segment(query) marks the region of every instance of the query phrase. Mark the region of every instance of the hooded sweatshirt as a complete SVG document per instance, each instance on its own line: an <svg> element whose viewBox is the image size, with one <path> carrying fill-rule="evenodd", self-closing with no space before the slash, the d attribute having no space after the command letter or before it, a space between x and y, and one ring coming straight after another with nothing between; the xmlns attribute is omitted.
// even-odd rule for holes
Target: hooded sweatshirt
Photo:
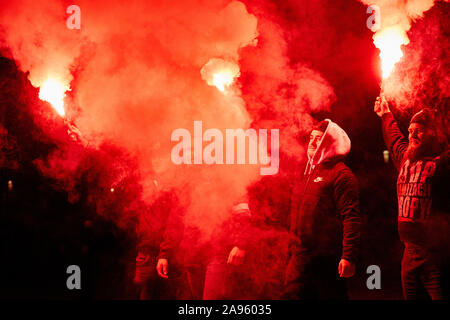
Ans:
<svg viewBox="0 0 450 320"><path fill-rule="evenodd" d="M308 252L312 255L328 255L337 256L354 262L357 258L359 250L361 221L359 207L359 192L356 178L350 169L342 162L350 150L351 142L344 130L327 118L328 125L314 154L306 164L305 169L296 175L292 194L290 215L291 219L290 230L296 235L303 252Z"/></svg>

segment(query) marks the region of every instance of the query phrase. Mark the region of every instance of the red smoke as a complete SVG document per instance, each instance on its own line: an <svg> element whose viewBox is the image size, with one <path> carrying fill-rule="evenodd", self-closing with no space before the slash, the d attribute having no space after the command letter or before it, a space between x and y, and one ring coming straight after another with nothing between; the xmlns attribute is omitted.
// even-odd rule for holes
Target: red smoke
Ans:
<svg viewBox="0 0 450 320"><path fill-rule="evenodd" d="M144 201L151 202L155 195L155 179L160 189L176 188L189 205L186 221L200 227L206 234L227 215L228 208L245 193L248 185L259 178L259 169L253 165L174 165L169 155L174 144L170 140L171 132L178 128L192 129L194 120L202 120L204 129L248 128L252 123L261 128L284 128L288 130L281 136L281 146L292 146L284 151L298 156L302 151L294 139L301 129L311 125L310 111L329 107L334 98L333 90L319 74L301 65L290 66L286 51L287 46L281 26L267 15L268 9L264 6L253 7L252 14L241 1L210 1L206 3L192 0L179 2L135 1L122 4L105 1L80 1L76 4L81 8L81 30L66 29L67 1L47 1L43 3L23 1L3 2L0 16L2 36L6 48L24 72L28 70L31 83L38 87L49 77L71 87L70 97L65 99L67 116L78 128L89 146L97 148L105 142L115 145L137 160L139 177ZM238 82L231 93L225 94L202 79L201 69L212 59L221 59L236 64L255 76L243 97ZM41 166L48 174L66 181L69 189L71 172L82 158L69 148L63 145ZM267 111L274 115L261 122L259 116ZM244 61L241 53L246 50Z"/></svg>
<svg viewBox="0 0 450 320"><path fill-rule="evenodd" d="M298 137L310 130L314 115L334 110L334 116L350 125L344 129L359 131L360 135L354 134L356 149L360 143L360 159L374 155L368 146L367 120L376 116L361 111L371 94L378 93L372 70L378 61L365 21L368 16L363 5L378 4L382 9L381 15L385 25L397 25L409 39L410 44L402 47L404 56L384 84L384 93L397 108L410 111L425 103L440 104L445 111L449 95L448 56L448 42L440 29L448 30L448 20L433 14L433 2L438 6L443 1L355 1L316 0L302 1L200 1L130 1L82 0L75 3L81 8L81 30L68 30L66 8L74 3L67 1L0 1L0 41L3 55L13 58L35 87L40 87L49 77L72 89L65 94L65 120L50 109L31 106L36 123L53 139L56 146L48 158L35 160L35 164L66 189L70 202L85 201L100 214L113 220L123 228L166 190L175 189L186 209L185 224L200 229L206 237L228 216L230 206L245 193L249 185L264 189L253 196L255 214L271 219L272 215L288 212L289 191L282 172L257 184L260 179L259 168L253 165L174 165L171 160L171 132L182 127L193 133L193 121L202 120L203 129L216 128L223 132L228 128L280 129L280 151L290 159L301 160L305 153ZM269 278L278 281L284 267L288 239L281 226L279 230L256 228L252 231L260 245L255 276L263 287ZM214 73L225 68L231 74L222 90L215 84ZM79 129L82 138L75 142L66 135L71 123ZM0 127L0 141L6 141L7 131ZM8 150L15 148L15 142L9 139L9 144L1 147ZM197 234L191 233L186 238L196 240ZM1 165L10 159L0 158ZM295 170L284 163L290 172Z"/></svg>
<svg viewBox="0 0 450 320"><path fill-rule="evenodd" d="M440 22L438 16L429 14L429 10L435 5L450 1L424 0L390 1L386 0L360 0L366 5L378 5L380 9L381 24L379 30L373 36L375 43L386 30L396 30L403 39L401 49L404 55L395 66L390 77L383 80L382 87L383 94L394 103L397 108L411 112L418 111L432 102L436 106L442 104L444 99L449 97L448 88L450 84L450 79L444 66L447 62L445 54L448 50L448 40L442 36L440 29L448 29L444 24L448 25L448 19ZM421 21L427 13L426 22L421 24ZM438 94L429 91L434 87ZM416 26L411 30L414 21ZM439 81L438 85L433 81Z"/></svg>

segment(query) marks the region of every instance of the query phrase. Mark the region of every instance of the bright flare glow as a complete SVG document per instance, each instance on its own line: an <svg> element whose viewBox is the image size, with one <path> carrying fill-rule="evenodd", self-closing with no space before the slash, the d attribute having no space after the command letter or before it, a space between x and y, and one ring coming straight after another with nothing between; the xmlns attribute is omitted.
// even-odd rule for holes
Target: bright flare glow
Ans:
<svg viewBox="0 0 450 320"><path fill-rule="evenodd" d="M64 101L65 93L68 89L64 85L57 81L53 79L49 79L40 86L39 97L41 100L49 102L52 106L57 112L60 116L64 117L65 113L64 106Z"/></svg>
<svg viewBox="0 0 450 320"><path fill-rule="evenodd" d="M214 74L213 79L213 84L222 92L224 92L226 87L230 86L234 81L234 76L232 73L225 70L219 73Z"/></svg>
<svg viewBox="0 0 450 320"><path fill-rule="evenodd" d="M377 33L374 37L374 43L376 47L380 50L380 57L382 65L382 77L385 78L389 77L396 63L399 62L403 55L401 48L402 45L407 45L409 42L409 40L401 29L396 27L392 27L383 30Z"/></svg>
<svg viewBox="0 0 450 320"><path fill-rule="evenodd" d="M232 86L232 84L236 81L234 80L240 76L240 70L238 64L233 61L216 58L212 58L202 67L201 72L202 79L206 81L209 86L214 86L223 93L227 94L227 88Z"/></svg>

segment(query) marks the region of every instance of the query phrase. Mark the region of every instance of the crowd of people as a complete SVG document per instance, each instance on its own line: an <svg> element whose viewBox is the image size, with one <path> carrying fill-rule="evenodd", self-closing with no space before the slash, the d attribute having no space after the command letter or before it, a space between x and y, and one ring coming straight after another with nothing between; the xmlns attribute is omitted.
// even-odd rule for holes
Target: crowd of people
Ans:
<svg viewBox="0 0 450 320"><path fill-rule="evenodd" d="M196 234L183 225L182 211L174 197L166 194L157 201L148 214L149 220L158 217L159 228L157 233L140 232L134 282L140 287L139 298L147 299L347 299L346 279L354 276L360 255L363 228L360 210L358 180L344 161L350 151L351 143L345 131L335 123L327 119L318 123L311 131L305 162L288 175L283 187L287 191L278 199L280 215L262 219L265 209L275 206L271 201L264 201L250 187L247 195L230 209L230 218L226 220L210 241L194 249L183 250L183 233L194 239ZM412 117L408 129L408 137L403 136L386 100L378 97L373 111L381 118L383 136L390 155L399 172L397 182L398 212L398 232L404 248L401 264L401 276L404 299L430 298L436 300L448 298L448 289L450 241L450 204L448 189L450 181L450 164L448 142L438 125L435 112L429 108L424 108ZM138 225L152 224L144 218Z"/></svg>
<svg viewBox="0 0 450 320"><path fill-rule="evenodd" d="M405 299L449 299L450 205L448 189L450 174L448 142L434 110L425 108L410 118L407 138L403 135L387 101L379 97L375 104L375 112L381 119L382 133L391 159L398 171L396 187L398 201L397 224L392 220L390 230L397 230L403 246L403 253L396 251L397 239L377 228L388 226L385 220L381 225L379 215L388 216L391 199L382 199L383 193L395 193L381 177L390 174L389 167L355 174L345 160L350 151L351 143L346 131L331 120L321 121L311 130L303 163L280 161L280 174L265 177L249 187L246 194L229 209L229 217L215 230L210 230L213 236L203 242L202 230L185 222L185 208L174 191L162 192L152 205L136 204L138 215L130 212L139 199L139 187L133 175L111 188L116 163L124 160L116 148L104 147L99 150L83 150L83 159L78 165L70 195L55 187L56 181L43 175L36 167L35 159L44 158L57 147L33 122L29 104L37 103L38 98L31 94L27 99L18 99L23 92L33 92L24 75L17 75L14 67L6 64L10 81L5 81L2 99L7 107L1 118L0 137L2 141L1 166L0 211L3 221L0 229L1 243L2 273L8 275L3 284L2 294L7 297L52 297L168 299L346 299L350 294L345 282L370 264L384 264L380 260L384 255L394 267L388 272L398 272ZM81 292L70 292L64 285L67 265L79 264L83 273ZM397 285L386 276L386 268L382 268L384 285ZM379 298L389 298L389 288L380 291ZM377 255L370 252L374 248L382 253Z"/></svg>

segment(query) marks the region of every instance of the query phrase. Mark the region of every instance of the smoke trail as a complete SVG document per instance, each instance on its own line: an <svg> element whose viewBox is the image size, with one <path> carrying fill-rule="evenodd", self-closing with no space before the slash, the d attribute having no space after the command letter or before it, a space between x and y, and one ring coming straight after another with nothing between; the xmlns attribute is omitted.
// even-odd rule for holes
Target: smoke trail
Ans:
<svg viewBox="0 0 450 320"><path fill-rule="evenodd" d="M40 86L47 78L52 77L61 82L68 88L73 78L70 67L80 48L80 33L68 32L65 23L65 13L66 7L62 1L1 1L0 8L0 31L2 42L9 50L22 70L30 72L29 80L36 87Z"/></svg>
<svg viewBox="0 0 450 320"><path fill-rule="evenodd" d="M428 0L388 1L384 0L376 1L360 0L365 4L380 6L381 22L381 27L373 36L376 47L380 38L388 32L396 32L401 38L402 50L404 55L394 69L390 77L383 80L382 89L384 94L397 108L410 113L416 112L425 106L433 104L433 107L439 107L448 96L448 89L449 79L444 66L449 63L445 53L447 49L444 27L437 16L429 11L435 4L445 8L447 0L440 1Z"/></svg>
<svg viewBox="0 0 450 320"><path fill-rule="evenodd" d="M174 129L185 128L193 134L193 121L202 120L203 129L216 128L223 131L227 128L281 128L281 147L288 154L299 156L303 151L297 142L298 133L312 126L311 112L328 108L335 98L332 87L316 72L303 65L291 65L288 58L286 36L269 2L249 3L248 8L240 1L131 1L126 3L118 1L80 1L76 4L81 8L81 30L68 30L66 25L68 1L47 1L43 2L23 1L1 1L0 30L4 53L13 57L23 71L28 72L31 83L37 87L49 78L55 79L71 90L65 100L67 119L77 126L90 147L102 151L105 145L113 144L123 151L123 157L129 157L138 163L137 172L129 175L137 179L142 188L143 200L150 204L156 196L155 182L160 190L176 188L188 209L186 221L208 234L219 223L225 219L232 204L245 193L248 185L259 178L259 168L248 165L174 165L170 157L173 143L169 140ZM53 153L52 157L38 163L46 173L65 181L67 189L72 189L76 168L80 169L85 158L82 150L61 143L59 151ZM227 93L209 84L209 78L201 72L212 61L229 62L240 69L233 69L234 82ZM119 171L115 178L107 181L113 185L122 179ZM114 167L118 157L104 157L115 163L103 163ZM239 71L243 80L237 79Z"/></svg>
<svg viewBox="0 0 450 320"><path fill-rule="evenodd" d="M255 126L281 128L280 143L282 152L301 161L305 155L303 147L299 142L299 136L310 130L313 124L312 112L328 110L336 98L333 88L318 72L308 67L301 61L293 64L290 59L292 34L296 32L295 28L289 28L276 5L269 1L249 1L249 6L258 18L259 41L257 47L250 47L244 48L242 55L243 90L246 101ZM309 45L305 43L299 43L295 45L295 50L304 50ZM298 10L303 11L304 7L298 7Z"/></svg>

